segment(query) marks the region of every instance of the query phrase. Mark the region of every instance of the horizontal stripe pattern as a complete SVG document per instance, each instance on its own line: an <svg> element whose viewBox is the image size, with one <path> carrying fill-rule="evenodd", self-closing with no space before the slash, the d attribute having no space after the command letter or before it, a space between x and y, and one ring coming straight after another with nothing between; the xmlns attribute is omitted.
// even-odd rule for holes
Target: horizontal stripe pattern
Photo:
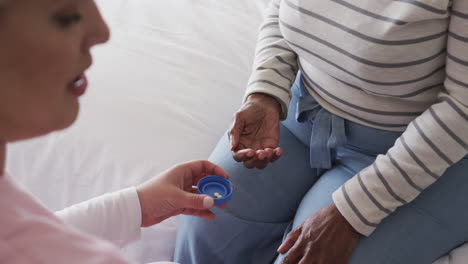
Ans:
<svg viewBox="0 0 468 264"><path fill-rule="evenodd" d="M468 21L468 13L463 13L456 10L454 10L452 11L452 15L453 15L460 18L465 19L467 19Z"/></svg>
<svg viewBox="0 0 468 264"><path fill-rule="evenodd" d="M447 79L451 81L456 84L465 88L468 88L468 82L466 82L466 83L457 79L456 79L448 74L447 75Z"/></svg>
<svg viewBox="0 0 468 264"><path fill-rule="evenodd" d="M429 109L431 115L438 124L444 129L446 133L450 136L468 152L468 144L448 126L447 125L439 116L433 109Z"/></svg>
<svg viewBox="0 0 468 264"><path fill-rule="evenodd" d="M430 12L432 12L438 14L447 14L447 10L445 9L440 9L433 7L430 5L426 4L423 2L412 0L394 0L397 1L407 3L421 8Z"/></svg>
<svg viewBox="0 0 468 264"><path fill-rule="evenodd" d="M298 70L301 70L302 82L319 103L330 112L366 126L387 130L402 131L402 135L385 155L379 155L371 166L361 171L333 194L333 199L339 210L356 230L365 236L371 234L381 221L399 207L411 201L441 176L447 168L455 164L468 153L468 53L468 1L454 0L449 8L448 1L424 0L392 0L372 1L332 0L328 1L272 0L260 28L252 75L249 80L246 96L255 92L268 93L279 101L282 107L282 118L286 117L290 96L290 88Z"/></svg>
<svg viewBox="0 0 468 264"><path fill-rule="evenodd" d="M367 79L356 74L339 65L338 63L333 62L318 54L310 50L290 41L286 41L290 46L297 48L314 57L320 60L353 77L363 82L370 84L385 86L396 86L410 84L414 84L425 80L437 74L445 69L445 64L438 67L428 73L416 78L407 80L403 80L394 82L390 81L382 81Z"/></svg>
<svg viewBox="0 0 468 264"><path fill-rule="evenodd" d="M344 6L348 8L364 15L367 16L383 21L391 23L398 25L404 25L408 23L408 22L380 15L354 5L345 1L341 0L331 0L336 3Z"/></svg>
<svg viewBox="0 0 468 264"><path fill-rule="evenodd" d="M406 204L408 202L406 201L398 195L395 192L386 179L382 174L378 167L377 166L375 162L372 166L373 166L375 172L380 180L387 191L394 199L398 201L402 204Z"/></svg>
<svg viewBox="0 0 468 264"><path fill-rule="evenodd" d="M364 91L373 94L380 96L389 97L408 98L418 96L418 95L437 88L442 88L444 84L443 83L439 83L432 85L426 87L420 88L415 91L403 94L398 94L382 93L370 90L365 89L349 83L347 83L343 81L336 78L334 78L338 81L344 84L345 85L360 91Z"/></svg>
<svg viewBox="0 0 468 264"><path fill-rule="evenodd" d="M409 147L403 135L400 139L401 142L404 147L404 148L410 155L415 162L429 175L435 179L438 179L439 175L438 175L431 171L430 170L418 157L414 152L411 147Z"/></svg>
<svg viewBox="0 0 468 264"><path fill-rule="evenodd" d="M382 211L387 214L391 214L392 212L388 209L383 206L382 205L381 203L376 200L374 196L368 189L365 185L363 181L362 182L362 178L359 173L358 175L356 176L360 185L364 192L373 203Z"/></svg>
<svg viewBox="0 0 468 264"><path fill-rule="evenodd" d="M340 98L340 95L336 95L331 93L326 89L313 80L308 76L306 72L301 73L305 77L305 81L312 84L308 86L319 90L335 101L349 107L366 113L373 114L381 116L409 116L414 117L419 116L422 112L413 112L393 111L385 111L373 109L362 107L358 104L354 104L350 102L344 98Z"/></svg>
<svg viewBox="0 0 468 264"><path fill-rule="evenodd" d="M424 131L419 125L417 120L414 120L416 121L412 123L418 131L419 135L433 150L438 155L450 166L454 164L454 162L438 147L435 144L426 134Z"/></svg>
<svg viewBox="0 0 468 264"><path fill-rule="evenodd" d="M285 22L280 20L280 24L284 27L294 32L298 33L327 47L352 59L363 64L375 67L388 68L401 68L413 66L423 64L431 61L439 57L445 53L445 48L438 51L433 54L428 54L428 56L420 59L410 61L406 61L397 63L387 63L375 61L370 60L356 55L348 51L343 49L336 45L312 34L298 28L290 25Z"/></svg>
<svg viewBox="0 0 468 264"><path fill-rule="evenodd" d="M408 184L409 185L415 189L416 191L421 192L423 191L423 188L419 186L414 182L406 171L399 165L397 160L393 157L391 153L389 152L387 155L392 165L400 172L404 179Z"/></svg>
<svg viewBox="0 0 468 264"><path fill-rule="evenodd" d="M468 121L468 114L465 112L464 112L462 108L455 103L453 99L447 96L441 96L441 98L449 104L467 123Z"/></svg>
<svg viewBox="0 0 468 264"><path fill-rule="evenodd" d="M430 35L412 39L394 40L387 40L375 38L362 33L356 30L354 30L344 25L342 25L334 21L314 12L307 10L296 5L292 3L288 0L284 0L284 3L288 6L301 13L326 23L331 26L337 28L354 36L355 37L377 44L386 45L410 45L432 40L446 35L446 31L437 32L437 33ZM300 29L294 28L298 31Z"/></svg>
<svg viewBox="0 0 468 264"><path fill-rule="evenodd" d="M360 211L353 202L350 198L345 186L344 186L340 189L342 190L346 200L348 204L356 215L357 215L362 222L367 225L372 227L376 227L378 225L375 223L373 223L368 220Z"/></svg>
<svg viewBox="0 0 468 264"><path fill-rule="evenodd" d="M293 80L286 76L281 73L281 72L274 68L258 67L257 69L258 71L263 70L269 70L273 71L277 74L290 82L293 82Z"/></svg>
<svg viewBox="0 0 468 264"><path fill-rule="evenodd" d="M289 93L289 88L281 86L271 81L267 80L258 80L251 82L248 84L249 86L257 83L262 83L270 85L280 89L280 90L284 90L282 91Z"/></svg>
<svg viewBox="0 0 468 264"><path fill-rule="evenodd" d="M449 36L454 38L458 40L463 42L467 42L468 44L468 37L464 37L452 32L449 32Z"/></svg>
<svg viewBox="0 0 468 264"><path fill-rule="evenodd" d="M464 66L468 67L468 61L461 59L449 53L447 53L447 57L453 61L458 63Z"/></svg>

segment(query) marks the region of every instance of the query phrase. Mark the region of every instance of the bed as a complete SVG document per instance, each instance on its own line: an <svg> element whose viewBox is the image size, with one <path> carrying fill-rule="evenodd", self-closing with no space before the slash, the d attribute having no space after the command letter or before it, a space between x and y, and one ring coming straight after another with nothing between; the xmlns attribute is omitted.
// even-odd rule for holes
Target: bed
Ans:
<svg viewBox="0 0 468 264"><path fill-rule="evenodd" d="M53 211L101 194L137 184L180 162L196 159L206 159L220 137L229 126L232 115L240 104L253 59L256 37L262 14L268 0L173 0L169 1L153 0L98 0L98 4L112 31L111 42L93 50L95 62L88 74L90 85L89 90L82 100L82 107L78 121L69 129L35 139L12 144L8 150L7 168L12 175ZM142 240L124 249L125 256L137 263L170 260L173 251L177 221L175 216L157 226L143 230ZM463 246L440 260L436 264L457 264L468 263L468 247Z"/></svg>

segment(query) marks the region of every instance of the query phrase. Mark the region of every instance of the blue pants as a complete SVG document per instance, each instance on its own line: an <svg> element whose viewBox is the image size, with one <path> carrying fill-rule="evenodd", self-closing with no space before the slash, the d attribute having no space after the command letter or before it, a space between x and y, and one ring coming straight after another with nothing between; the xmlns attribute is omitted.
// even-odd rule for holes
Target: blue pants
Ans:
<svg viewBox="0 0 468 264"><path fill-rule="evenodd" d="M293 228L301 224L307 217L332 202L331 196L333 192L358 172L373 163L378 154L385 154L401 133L380 130L366 127L346 120L344 124L347 139L347 143L336 148L332 156L332 166L328 170L311 168L310 151L311 135L315 122L298 122L295 116L298 111L297 103L301 96L302 84L298 80L293 87L293 96L288 115L288 119L282 122L280 129L280 145L285 152L279 160L262 170L244 168L243 164L235 162L232 158L227 137L223 137L211 155L209 160L221 166L228 172L235 187L233 198L225 210L213 209L217 219L210 221L188 216L182 216L179 223L174 261L183 264L209 264L213 263L240 264L249 264L278 263L281 258L276 251L284 236ZM412 202L400 208L381 222L375 232L368 238L362 236L348 264L428 264L468 240L468 159L465 158L447 170L445 174Z"/></svg>

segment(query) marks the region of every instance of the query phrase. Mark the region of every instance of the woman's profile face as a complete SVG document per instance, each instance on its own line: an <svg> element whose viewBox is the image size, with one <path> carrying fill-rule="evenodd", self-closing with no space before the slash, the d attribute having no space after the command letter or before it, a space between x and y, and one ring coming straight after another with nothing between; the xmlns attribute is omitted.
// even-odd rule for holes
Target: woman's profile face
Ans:
<svg viewBox="0 0 468 264"><path fill-rule="evenodd" d="M84 75L85 70L91 65L92 61L90 50L92 46L107 41L109 37L109 32L93 0L6 0L0 11L0 141L12 141L40 135L69 126L76 119L79 107L78 97L86 91L86 79Z"/></svg>

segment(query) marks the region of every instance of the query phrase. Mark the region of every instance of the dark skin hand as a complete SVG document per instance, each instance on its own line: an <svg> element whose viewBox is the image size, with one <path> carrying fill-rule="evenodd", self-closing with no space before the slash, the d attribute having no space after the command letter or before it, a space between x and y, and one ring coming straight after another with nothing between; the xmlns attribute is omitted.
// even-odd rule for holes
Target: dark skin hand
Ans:
<svg viewBox="0 0 468 264"><path fill-rule="evenodd" d="M233 154L233 158L238 162L243 162L245 167L262 169L266 167L268 163L276 161L282 154L282 149L278 147L279 137L279 124L281 107L277 101L272 97L264 94L256 93L249 96L239 111L235 115L233 123L228 133L231 144L231 150Z"/></svg>
<svg viewBox="0 0 468 264"><path fill-rule="evenodd" d="M278 249L278 253L287 253L281 262L284 264L346 264L360 236L341 214L333 203L309 217L299 226L290 233ZM228 134L231 144L231 150L236 161L244 163L245 167L262 169L279 158L282 154L282 149L278 148L279 136L279 124L281 107L277 101L269 95L257 93L249 96L244 104L236 114L231 128Z"/></svg>
<svg viewBox="0 0 468 264"><path fill-rule="evenodd" d="M346 264L359 239L359 235L341 214L336 207L334 202L318 211L314 214L306 219L302 224L290 232L282 244L278 249L278 253L286 253L281 263L284 264Z"/></svg>

